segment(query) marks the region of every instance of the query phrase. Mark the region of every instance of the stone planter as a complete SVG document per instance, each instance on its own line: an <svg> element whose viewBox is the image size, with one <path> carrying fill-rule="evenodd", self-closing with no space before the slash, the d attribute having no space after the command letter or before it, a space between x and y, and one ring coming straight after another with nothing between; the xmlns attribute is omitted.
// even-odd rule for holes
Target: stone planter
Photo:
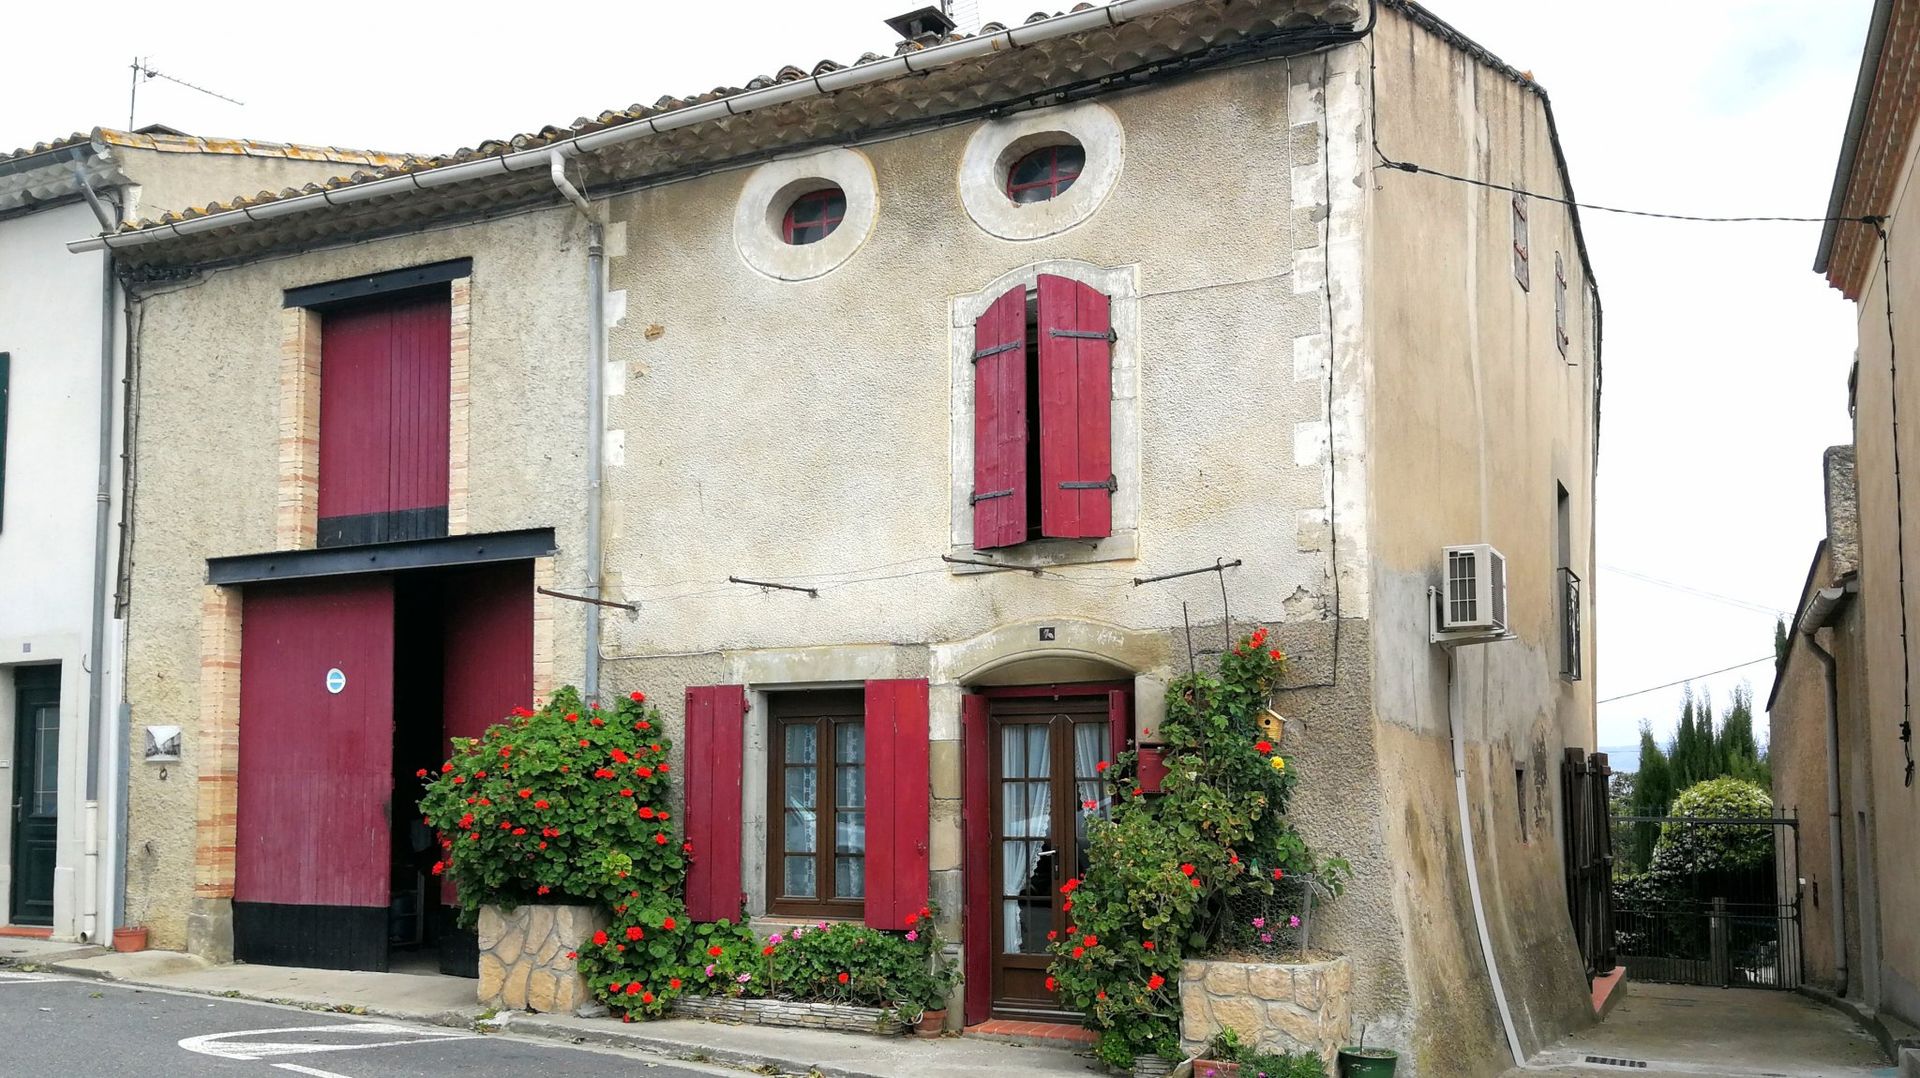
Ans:
<svg viewBox="0 0 1920 1078"><path fill-rule="evenodd" d="M809 1028L899 1036L908 1028L892 1009L847 1004L767 999L744 999L688 996L676 999L671 1011L678 1016L736 1023Z"/></svg>
<svg viewBox="0 0 1920 1078"><path fill-rule="evenodd" d="M1181 964L1182 1045L1190 1052L1204 1048L1223 1028L1233 1028L1245 1045L1264 1052L1309 1052L1319 1055L1330 1067L1349 1036L1352 971L1350 959L1339 957L1318 962L1272 963L1189 959Z"/></svg>
<svg viewBox="0 0 1920 1078"><path fill-rule="evenodd" d="M479 955L478 1002L499 1010L525 1010L568 1015L592 1001L588 988L568 953L578 951L596 932L609 926L606 912L592 906L525 905L508 912L490 905L481 907L477 928Z"/></svg>

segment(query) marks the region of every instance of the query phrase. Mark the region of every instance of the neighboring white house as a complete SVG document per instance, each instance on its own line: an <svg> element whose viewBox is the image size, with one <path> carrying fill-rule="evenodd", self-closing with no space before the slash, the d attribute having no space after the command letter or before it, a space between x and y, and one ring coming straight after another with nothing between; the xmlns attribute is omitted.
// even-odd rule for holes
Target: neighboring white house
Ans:
<svg viewBox="0 0 1920 1078"><path fill-rule="evenodd" d="M135 132L99 130L0 155L0 452L0 792L8 809L0 821L0 931L94 942L128 919L119 908L125 780L122 655L125 566L120 558L126 478L121 465L128 381L124 349L129 310L103 255L71 255L63 245L75 235L243 189L279 188L404 159L393 155L193 137L157 127Z"/></svg>

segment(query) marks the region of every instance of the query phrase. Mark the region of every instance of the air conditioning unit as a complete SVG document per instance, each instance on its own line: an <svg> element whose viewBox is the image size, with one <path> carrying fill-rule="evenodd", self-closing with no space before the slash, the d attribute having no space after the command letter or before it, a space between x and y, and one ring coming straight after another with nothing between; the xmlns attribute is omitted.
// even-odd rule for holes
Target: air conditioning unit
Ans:
<svg viewBox="0 0 1920 1078"><path fill-rule="evenodd" d="M1444 580L1438 599L1440 633L1501 636L1507 633L1507 601L1505 557L1489 544L1469 544L1444 547Z"/></svg>

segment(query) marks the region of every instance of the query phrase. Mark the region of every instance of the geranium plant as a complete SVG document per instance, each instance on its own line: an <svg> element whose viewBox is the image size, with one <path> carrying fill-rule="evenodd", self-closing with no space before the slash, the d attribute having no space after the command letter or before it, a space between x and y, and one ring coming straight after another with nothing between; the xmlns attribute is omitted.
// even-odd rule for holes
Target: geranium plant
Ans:
<svg viewBox="0 0 1920 1078"><path fill-rule="evenodd" d="M1178 972L1182 955L1205 952L1229 933L1235 899L1251 894L1267 895L1290 874L1314 873L1336 894L1347 873L1345 861L1317 859L1283 814L1297 774L1257 722L1284 670L1284 654L1267 646L1267 630L1261 627L1222 656L1217 674L1195 673L1169 684L1167 716L1161 727L1167 770L1158 795L1144 796L1136 781L1132 753L1106 772L1117 793L1111 819L1088 824L1088 872L1064 885L1069 928L1052 942L1049 987L1086 1013L1086 1024L1099 1033L1096 1052L1107 1063L1127 1068L1140 1053L1178 1059Z"/></svg>
<svg viewBox="0 0 1920 1078"><path fill-rule="evenodd" d="M678 835L669 806L669 741L661 734L658 714L638 691L608 707L586 704L571 687L558 690L538 712L520 708L476 739L455 739L453 753L438 773L418 772L426 787L419 805L427 823L439 830L444 853L433 871L450 875L458 887L462 922L471 925L481 904L508 906L537 902L614 905L626 902L632 892L679 895L690 850Z"/></svg>

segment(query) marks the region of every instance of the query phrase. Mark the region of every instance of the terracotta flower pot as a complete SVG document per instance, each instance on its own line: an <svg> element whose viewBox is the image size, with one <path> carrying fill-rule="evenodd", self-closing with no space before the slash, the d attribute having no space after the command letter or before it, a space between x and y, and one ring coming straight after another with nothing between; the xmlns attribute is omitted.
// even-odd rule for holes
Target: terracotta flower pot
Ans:
<svg viewBox="0 0 1920 1078"><path fill-rule="evenodd" d="M937 1010L931 1009L925 1010L915 1027L916 1035L923 1038L937 1038L941 1036L944 1030L947 1011L943 1008Z"/></svg>
<svg viewBox="0 0 1920 1078"><path fill-rule="evenodd" d="M144 951L148 945L148 928L142 925L118 927L114 929L112 939L113 950L125 953Z"/></svg>

